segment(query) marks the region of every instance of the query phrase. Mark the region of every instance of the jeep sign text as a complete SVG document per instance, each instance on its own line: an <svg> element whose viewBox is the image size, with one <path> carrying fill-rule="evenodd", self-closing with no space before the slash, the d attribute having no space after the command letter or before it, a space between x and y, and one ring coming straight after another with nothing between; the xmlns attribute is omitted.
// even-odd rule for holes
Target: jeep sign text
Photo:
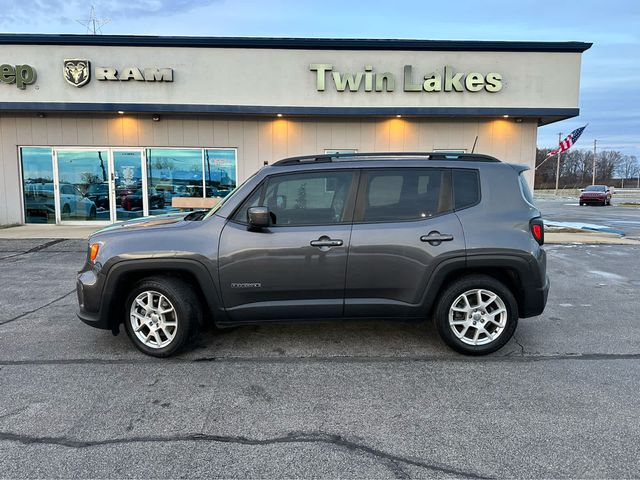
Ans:
<svg viewBox="0 0 640 480"><path fill-rule="evenodd" d="M21 89L25 89L26 85L30 85L36 82L37 75L33 67L29 65L16 65L2 64L0 67L0 82L7 84L16 84L17 88Z"/></svg>

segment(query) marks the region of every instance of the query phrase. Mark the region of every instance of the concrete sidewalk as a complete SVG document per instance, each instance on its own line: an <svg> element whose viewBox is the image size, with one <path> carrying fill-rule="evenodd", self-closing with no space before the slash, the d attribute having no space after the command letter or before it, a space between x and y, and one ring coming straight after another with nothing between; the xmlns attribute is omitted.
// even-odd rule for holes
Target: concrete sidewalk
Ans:
<svg viewBox="0 0 640 480"><path fill-rule="evenodd" d="M102 225L81 226L53 225L45 224L41 225L37 224L31 224L29 225L22 225L0 228L0 239L86 239L94 232L105 226Z"/></svg>

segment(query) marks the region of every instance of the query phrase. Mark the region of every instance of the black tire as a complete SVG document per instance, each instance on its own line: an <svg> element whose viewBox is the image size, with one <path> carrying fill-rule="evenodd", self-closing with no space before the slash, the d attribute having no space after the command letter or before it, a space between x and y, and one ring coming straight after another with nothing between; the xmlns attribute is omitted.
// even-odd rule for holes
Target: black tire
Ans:
<svg viewBox="0 0 640 480"><path fill-rule="evenodd" d="M156 276L146 278L137 283L130 293L125 304L125 314L124 323L127 334L134 345L145 354L156 357L168 357L185 348L197 333L202 320L202 310L200 302L191 285L177 278L171 277ZM174 339L168 344L160 348L150 347L137 337L130 316L131 307L137 296L146 291L156 292L166 297L174 308L176 316L176 329Z"/></svg>
<svg viewBox="0 0 640 480"><path fill-rule="evenodd" d="M583 202L579 202L579 206L584 206L584 203Z"/></svg>
<svg viewBox="0 0 640 480"><path fill-rule="evenodd" d="M516 329L518 321L518 310L517 303L511 291L501 282L489 276L483 275L469 275L453 282L441 293L436 306L434 320L439 334L445 343L457 352L467 355L485 355L496 351L503 347L512 337ZM506 311L506 323L501 333L492 341L483 345L471 345L462 341L454 334L453 329L449 324L449 311L458 297L464 293L475 289L485 289L497 294L499 298L504 304Z"/></svg>

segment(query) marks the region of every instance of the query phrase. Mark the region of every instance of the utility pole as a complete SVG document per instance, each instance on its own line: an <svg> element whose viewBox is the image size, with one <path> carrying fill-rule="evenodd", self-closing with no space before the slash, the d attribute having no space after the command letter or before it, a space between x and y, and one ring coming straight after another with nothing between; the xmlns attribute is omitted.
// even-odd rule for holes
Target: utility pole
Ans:
<svg viewBox="0 0 640 480"><path fill-rule="evenodd" d="M592 184L593 185L595 185L596 173L596 150L597 140L594 139L593 154L594 155L593 162Z"/></svg>
<svg viewBox="0 0 640 480"><path fill-rule="evenodd" d="M555 194L557 197L558 193L559 181L560 171L560 167L561 153L559 152L557 156L556 178L555 187ZM558 135L559 140L558 141L558 147L560 150L560 143L562 139L562 134L561 131Z"/></svg>

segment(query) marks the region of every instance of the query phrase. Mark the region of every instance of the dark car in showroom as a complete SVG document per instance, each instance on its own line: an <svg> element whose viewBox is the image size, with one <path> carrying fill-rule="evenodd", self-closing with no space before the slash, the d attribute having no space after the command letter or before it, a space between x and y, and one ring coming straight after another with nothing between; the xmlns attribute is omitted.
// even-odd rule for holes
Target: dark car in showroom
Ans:
<svg viewBox="0 0 640 480"><path fill-rule="evenodd" d="M118 189L116 197L117 196L120 205L125 211L140 210L143 208L142 184L138 184L137 186L125 187ZM153 187L149 187L149 208L152 209L156 208L162 210L165 206L164 196Z"/></svg>
<svg viewBox="0 0 640 480"><path fill-rule="evenodd" d="M108 210L109 208L109 187L108 183L93 183L88 186L86 193L86 197L95 203L97 209Z"/></svg>
<svg viewBox="0 0 640 480"><path fill-rule="evenodd" d="M612 193L609 187L605 185L591 185L583 189L580 194L579 203L580 206L587 205L611 205L611 199Z"/></svg>

